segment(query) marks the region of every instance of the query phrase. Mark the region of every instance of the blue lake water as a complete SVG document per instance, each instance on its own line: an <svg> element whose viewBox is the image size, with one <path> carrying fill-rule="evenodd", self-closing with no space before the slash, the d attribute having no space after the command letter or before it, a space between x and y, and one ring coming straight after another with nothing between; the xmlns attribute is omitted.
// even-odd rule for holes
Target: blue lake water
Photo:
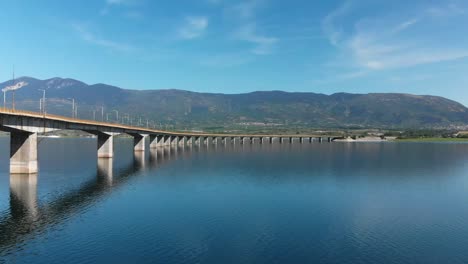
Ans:
<svg viewBox="0 0 468 264"><path fill-rule="evenodd" d="M452 143L332 143L214 146L163 148L134 157L131 139L116 139L115 156L112 162L96 159L96 139L40 139L39 148L40 173L36 176L8 175L8 137L0 137L0 263L279 263L468 263L468 144Z"/></svg>

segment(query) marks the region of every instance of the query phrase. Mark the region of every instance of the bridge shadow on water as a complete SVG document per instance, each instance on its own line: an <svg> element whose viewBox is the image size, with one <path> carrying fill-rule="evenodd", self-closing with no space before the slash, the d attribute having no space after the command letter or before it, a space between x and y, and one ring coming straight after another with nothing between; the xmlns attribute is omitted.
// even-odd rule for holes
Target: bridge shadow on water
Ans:
<svg viewBox="0 0 468 264"><path fill-rule="evenodd" d="M141 152L135 152L132 159L125 162L121 160L118 162L114 159L97 159L95 176L83 183L79 187L57 196L53 199L44 203L39 202L38 185L38 174L11 174L9 179L10 187L10 199L9 208L0 217L0 256L4 256L29 240L75 216L87 208L97 203L107 195L148 171L156 170L180 158L186 157L195 151L200 151L199 147L177 146L166 146ZM121 164L116 167L116 163Z"/></svg>

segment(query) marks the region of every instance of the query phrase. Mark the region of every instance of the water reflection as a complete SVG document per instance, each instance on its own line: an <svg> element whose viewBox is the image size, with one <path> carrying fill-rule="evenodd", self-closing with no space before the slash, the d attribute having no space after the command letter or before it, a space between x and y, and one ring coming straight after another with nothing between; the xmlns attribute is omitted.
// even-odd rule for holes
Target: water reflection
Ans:
<svg viewBox="0 0 468 264"><path fill-rule="evenodd" d="M0 256L10 255L21 260L21 248L34 261L35 250L44 250L41 256L60 260L79 251L74 262L89 262L90 257L101 257L96 262L124 262L119 253L126 252L129 260L158 260L162 263L217 263L221 262L292 263L316 262L365 263L404 262L403 256L429 256L435 250L446 246L443 256L465 257L468 211L466 205L468 145L400 144L374 144L308 143L260 144L256 139L254 144L225 144L166 146L134 154L130 145L121 148L127 150L125 159L98 159L96 171L80 174L80 185L45 202L41 197L41 185L49 175L45 171L37 177L20 178L12 175L10 179L10 211L0 216ZM60 228L58 232L50 232L50 227ZM78 167L72 166L68 171L76 171ZM94 157L89 157L88 164L92 164ZM82 154L77 160L83 164ZM72 221L83 218L87 221Z"/></svg>
<svg viewBox="0 0 468 264"><path fill-rule="evenodd" d="M12 217L17 219L21 218L26 217L32 220L36 219L38 214L37 193L37 174L10 174L10 208Z"/></svg>
<svg viewBox="0 0 468 264"><path fill-rule="evenodd" d="M79 213L91 205L97 202L105 195L114 189L122 186L145 169L155 169L177 158L180 147L168 147L160 148L150 151L150 157L144 152L135 152L133 161L125 167L118 169L114 169L114 159L102 158L97 159L97 169L95 179L87 181L78 188L62 195L47 204L38 205L38 195L37 190L38 178L38 174L10 174L10 214L0 215L0 255L14 248L46 230L52 226L59 224L67 219L71 216ZM188 147L182 147L185 154Z"/></svg>

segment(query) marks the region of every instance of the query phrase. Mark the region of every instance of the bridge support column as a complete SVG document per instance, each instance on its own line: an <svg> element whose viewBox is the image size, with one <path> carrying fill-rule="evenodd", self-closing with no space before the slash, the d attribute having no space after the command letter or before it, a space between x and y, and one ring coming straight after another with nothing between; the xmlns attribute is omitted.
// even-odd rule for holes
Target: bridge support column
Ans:
<svg viewBox="0 0 468 264"><path fill-rule="evenodd" d="M187 141L185 136L180 136L179 139L179 145L185 146L186 145L186 141Z"/></svg>
<svg viewBox="0 0 468 264"><path fill-rule="evenodd" d="M269 144L272 144L273 142L273 137L269 137Z"/></svg>
<svg viewBox="0 0 468 264"><path fill-rule="evenodd" d="M141 152L145 151L146 147L146 142L147 142L149 137L148 135L136 134L131 134L132 137L133 135L134 143L134 151L137 152Z"/></svg>
<svg viewBox="0 0 468 264"><path fill-rule="evenodd" d="M164 136L163 139L162 145L165 146L171 145L171 136Z"/></svg>
<svg viewBox="0 0 468 264"><path fill-rule="evenodd" d="M311 137L309 137L308 140L309 143L312 143L313 138Z"/></svg>
<svg viewBox="0 0 468 264"><path fill-rule="evenodd" d="M322 137L319 137L318 140L321 144L322 142Z"/></svg>
<svg viewBox="0 0 468 264"><path fill-rule="evenodd" d="M178 136L172 136L170 137L170 141L169 145L177 145L178 143Z"/></svg>
<svg viewBox="0 0 468 264"><path fill-rule="evenodd" d="M284 138L282 137L279 138L279 143L282 144L283 144Z"/></svg>
<svg viewBox="0 0 468 264"><path fill-rule="evenodd" d="M98 158L113 158L114 153L113 146L114 136L106 133L98 133L97 136L97 141L98 155L97 153Z"/></svg>
<svg viewBox="0 0 468 264"><path fill-rule="evenodd" d="M150 145L150 149L154 149L158 147L158 144L159 146L162 138L162 136L154 135L150 135L149 138Z"/></svg>
<svg viewBox="0 0 468 264"><path fill-rule="evenodd" d="M38 172L37 151L37 133L23 132L10 132L10 174L33 174Z"/></svg>

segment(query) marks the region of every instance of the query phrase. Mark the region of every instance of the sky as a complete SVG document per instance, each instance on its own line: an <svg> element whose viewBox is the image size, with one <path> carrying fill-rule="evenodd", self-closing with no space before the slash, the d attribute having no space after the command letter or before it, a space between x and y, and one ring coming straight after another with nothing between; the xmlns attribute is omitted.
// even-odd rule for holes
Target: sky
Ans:
<svg viewBox="0 0 468 264"><path fill-rule="evenodd" d="M15 0L0 0L0 81L11 79L13 66L17 76L29 76L41 79L57 77L78 79L89 84L104 83L130 89L164 89L171 88L202 92L242 93L260 90L277 90L331 94L338 92L358 93L391 92L440 95L468 105L468 0L429 1L424 0L337 0L321 1L299 0L167 0L92 0L74 1L52 0L37 1Z"/></svg>

